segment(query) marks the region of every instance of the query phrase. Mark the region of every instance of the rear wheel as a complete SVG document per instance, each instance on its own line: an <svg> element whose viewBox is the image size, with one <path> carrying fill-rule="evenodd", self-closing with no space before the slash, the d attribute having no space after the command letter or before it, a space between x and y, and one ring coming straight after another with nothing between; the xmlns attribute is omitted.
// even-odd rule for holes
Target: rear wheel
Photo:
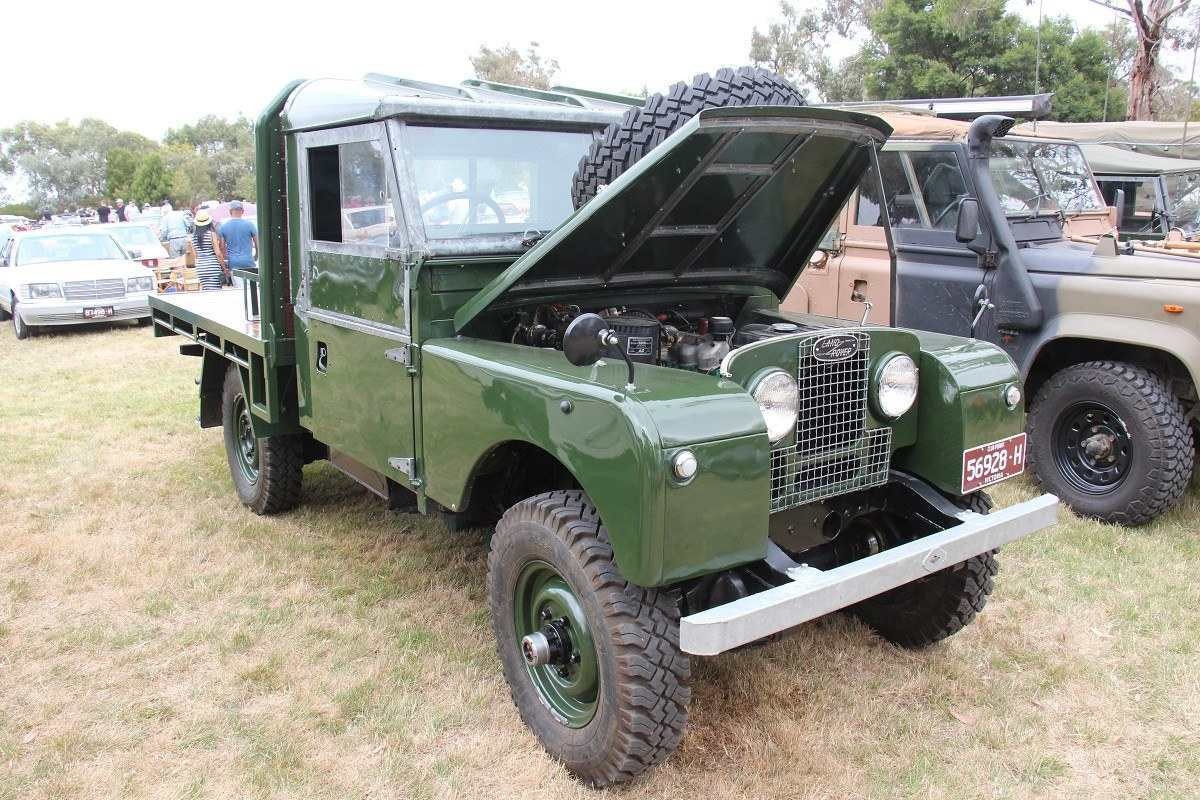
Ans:
<svg viewBox="0 0 1200 800"><path fill-rule="evenodd" d="M690 83L681 82L671 86L666 95L654 94L640 107L627 110L619 122L610 124L581 160L572 182L572 199L575 207L579 208L687 121L705 108L717 107L766 105L801 106L805 104L804 95L779 74L756 67L742 67L737 69L723 68L713 74L697 74Z"/></svg>
<svg viewBox="0 0 1200 800"><path fill-rule="evenodd" d="M1098 361L1073 365L1058 372L1045 382L1031 405L1029 424L1030 462L1038 481L1080 514L1123 525L1142 525L1170 509L1182 496L1191 477L1195 456L1194 443L1183 407L1161 379L1147 369L1129 363Z"/></svg>
<svg viewBox="0 0 1200 800"><path fill-rule="evenodd" d="M994 578L999 569L994 550L990 551L854 605L849 611L884 638L901 647L918 648L929 646L956 633L966 627L984 607L994 587ZM962 508L986 515L991 509L991 499L981 491L959 499Z"/></svg>
<svg viewBox="0 0 1200 800"><path fill-rule="evenodd" d="M257 514L268 515L289 510L300 504L304 455L304 438L296 434L280 434L259 438L254 435L249 405L244 392L239 368L232 364L227 371L224 384L222 410L224 436L231 476L239 499Z"/></svg>
<svg viewBox="0 0 1200 800"><path fill-rule="evenodd" d="M548 753L589 784L603 786L630 779L663 760L677 747L687 723L689 660L678 648L679 613L675 598L668 593L631 585L617 571L607 533L594 508L580 490L547 492L515 504L497 524L489 560L488 587L490 607L498 654L517 710Z"/></svg>

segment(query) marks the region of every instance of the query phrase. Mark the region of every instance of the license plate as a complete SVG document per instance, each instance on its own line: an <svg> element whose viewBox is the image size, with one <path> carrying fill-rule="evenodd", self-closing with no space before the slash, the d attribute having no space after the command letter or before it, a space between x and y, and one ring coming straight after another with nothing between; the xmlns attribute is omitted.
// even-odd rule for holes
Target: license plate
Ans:
<svg viewBox="0 0 1200 800"><path fill-rule="evenodd" d="M110 317L114 316L114 309L110 306L105 307L88 307L83 309L83 317L86 319L94 319Z"/></svg>
<svg viewBox="0 0 1200 800"><path fill-rule="evenodd" d="M962 494L967 494L1021 474L1025 468L1027 452L1026 441L1026 434L1023 432L1003 439L965 450L963 454Z"/></svg>

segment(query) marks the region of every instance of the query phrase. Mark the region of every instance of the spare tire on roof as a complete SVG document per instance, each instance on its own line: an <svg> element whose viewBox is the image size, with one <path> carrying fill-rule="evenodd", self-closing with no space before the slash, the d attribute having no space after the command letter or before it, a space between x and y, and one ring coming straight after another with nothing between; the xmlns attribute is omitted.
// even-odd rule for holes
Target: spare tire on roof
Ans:
<svg viewBox="0 0 1200 800"><path fill-rule="evenodd" d="M579 208L697 113L709 107L774 105L789 106L805 106L805 96L788 81L774 72L756 67L722 68L713 75L706 73L696 75L690 83L680 82L671 86L667 93L651 95L642 106L627 110L621 120L608 126L600 138L592 143L586 156L582 158L573 179L572 198L575 208Z"/></svg>

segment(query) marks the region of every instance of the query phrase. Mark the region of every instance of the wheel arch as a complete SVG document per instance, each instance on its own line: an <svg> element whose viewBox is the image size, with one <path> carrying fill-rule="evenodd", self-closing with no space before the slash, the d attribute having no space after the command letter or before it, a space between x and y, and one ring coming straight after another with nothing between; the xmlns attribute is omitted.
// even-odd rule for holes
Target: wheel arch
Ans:
<svg viewBox="0 0 1200 800"><path fill-rule="evenodd" d="M515 438L494 443L477 457L464 482L458 509L473 520L489 525L494 524L508 507L531 496L558 489L582 489L586 491L576 476L554 453L531 441ZM520 476L516 482L504 479L512 476Z"/></svg>
<svg viewBox="0 0 1200 800"><path fill-rule="evenodd" d="M1121 321L1121 336L1110 335L1115 326L1112 318L1105 321L1109 329L1103 337L1094 335L1097 326L1089 323L1083 330L1076 326L1063 328L1040 342L1025 371L1026 400L1031 402L1046 381L1058 371L1074 364L1098 360L1123 361L1142 366L1159 375L1180 399L1192 403L1196 398L1197 372L1200 368L1200 341L1193 336L1180 337L1180 327L1142 321Z"/></svg>

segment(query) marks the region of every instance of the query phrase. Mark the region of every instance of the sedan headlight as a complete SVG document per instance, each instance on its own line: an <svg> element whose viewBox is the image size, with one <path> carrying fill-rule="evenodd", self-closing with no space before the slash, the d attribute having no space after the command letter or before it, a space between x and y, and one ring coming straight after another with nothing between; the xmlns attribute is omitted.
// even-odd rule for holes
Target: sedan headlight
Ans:
<svg viewBox="0 0 1200 800"><path fill-rule="evenodd" d="M60 286L55 283L33 283L25 286L25 297L32 300L61 298L62 294Z"/></svg>
<svg viewBox="0 0 1200 800"><path fill-rule="evenodd" d="M751 394L758 404L765 421L770 442L775 443L783 439L795 429L798 415L798 387L795 379L782 370L772 370L760 379Z"/></svg>
<svg viewBox="0 0 1200 800"><path fill-rule="evenodd" d="M149 276L130 277L127 282L127 291L132 292L150 292L153 288L153 278Z"/></svg>
<svg viewBox="0 0 1200 800"><path fill-rule="evenodd" d="M898 418L911 408L916 399L918 390L918 369L912 358L903 354L896 354L887 359L879 370L876 388L876 405L879 412L885 417L891 419Z"/></svg>

